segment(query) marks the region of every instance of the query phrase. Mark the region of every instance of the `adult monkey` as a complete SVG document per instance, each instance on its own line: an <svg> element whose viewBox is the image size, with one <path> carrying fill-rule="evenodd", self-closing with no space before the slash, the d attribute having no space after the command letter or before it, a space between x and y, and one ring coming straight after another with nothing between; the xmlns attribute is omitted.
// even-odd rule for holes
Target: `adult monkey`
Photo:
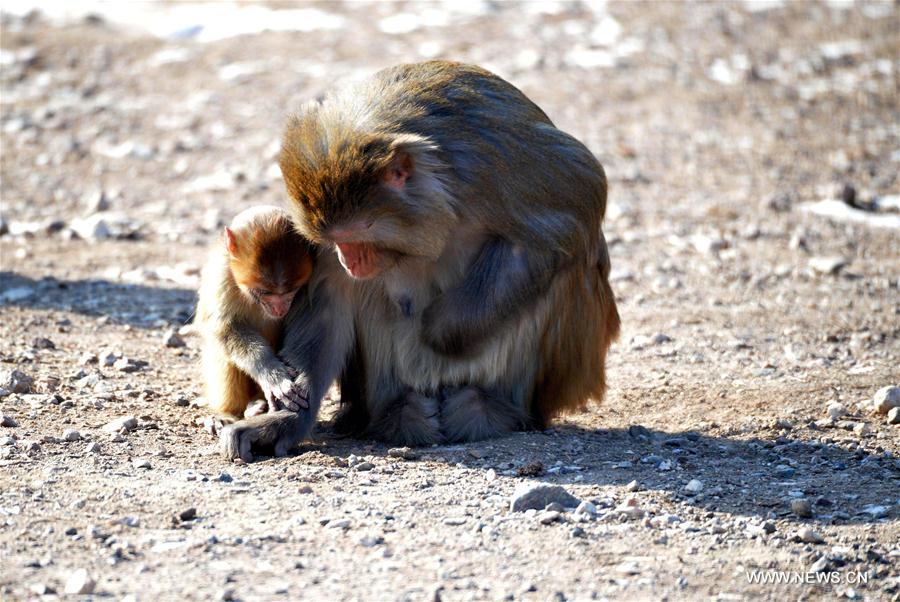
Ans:
<svg viewBox="0 0 900 602"><path fill-rule="evenodd" d="M344 408L337 425L347 432L366 434L398 444L419 445L486 438L522 428L541 428L559 412L580 407L605 393L605 354L618 333L619 319L608 278L610 263L602 230L607 192L604 170L584 145L555 127L543 111L510 84L479 67L438 61L387 68L362 84L331 95L290 120L284 136L280 162L297 228L321 248L307 298L293 304L281 353L309 392L310 410L257 416L228 427L222 434L225 455L250 459L253 445L273 446L280 454L310 433L323 396L339 377Z"/></svg>

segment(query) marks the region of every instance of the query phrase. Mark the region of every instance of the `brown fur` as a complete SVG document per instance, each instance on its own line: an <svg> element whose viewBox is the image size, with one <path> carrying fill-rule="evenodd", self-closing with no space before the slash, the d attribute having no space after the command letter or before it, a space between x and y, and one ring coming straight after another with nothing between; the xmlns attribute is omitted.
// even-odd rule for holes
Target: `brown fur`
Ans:
<svg viewBox="0 0 900 602"><path fill-rule="evenodd" d="M274 353L281 341L283 321L269 317L251 293L255 288L283 294L298 289L309 279L313 265L310 246L295 230L287 214L277 207L258 207L239 214L223 238L212 250L209 261L203 271L197 311L197 322L204 337L203 372L208 403L217 414L241 418L251 400L258 399L263 391L260 385L269 385L272 380L288 378L287 369ZM233 246L229 250L229 235Z"/></svg>

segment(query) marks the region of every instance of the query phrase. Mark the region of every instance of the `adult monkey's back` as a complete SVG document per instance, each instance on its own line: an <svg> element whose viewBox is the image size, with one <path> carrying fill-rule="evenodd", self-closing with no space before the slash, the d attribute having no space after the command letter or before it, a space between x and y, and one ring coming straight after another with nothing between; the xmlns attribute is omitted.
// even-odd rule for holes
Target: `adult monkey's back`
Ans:
<svg viewBox="0 0 900 602"><path fill-rule="evenodd" d="M339 377L344 407L338 425L401 445L474 440L522 428L540 428L561 411L577 408L605 393L605 353L619 331L619 318L608 281L609 259L601 227L606 205L606 180L601 165L579 141L555 128L545 114L513 86L479 67L436 61L388 68L366 82L334 94L289 120L280 160L297 228L322 248L307 298L294 303L282 354L299 372L310 392L311 412L291 417L262 415L235 425L227 433L232 451L276 437L299 441L310 433L323 395Z"/></svg>

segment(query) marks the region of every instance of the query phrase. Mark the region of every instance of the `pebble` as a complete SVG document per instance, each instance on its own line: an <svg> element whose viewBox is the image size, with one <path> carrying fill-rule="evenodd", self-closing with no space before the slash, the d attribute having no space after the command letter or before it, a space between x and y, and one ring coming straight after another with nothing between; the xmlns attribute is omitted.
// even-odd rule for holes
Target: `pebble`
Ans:
<svg viewBox="0 0 900 602"><path fill-rule="evenodd" d="M640 486L637 480L633 480L627 484L625 488L626 488L626 491L630 492L634 492L639 490Z"/></svg>
<svg viewBox="0 0 900 602"><path fill-rule="evenodd" d="M872 409L879 414L886 414L893 408L900 407L900 387L894 386L886 386L877 391L872 401Z"/></svg>
<svg viewBox="0 0 900 602"><path fill-rule="evenodd" d="M825 572L829 569L829 565L827 557L823 555L815 562L810 566L808 572L813 573L820 573Z"/></svg>
<svg viewBox="0 0 900 602"><path fill-rule="evenodd" d="M406 460L413 460L418 459L419 455L417 452L408 447L400 447L396 448L390 448L387 452L388 457L400 458Z"/></svg>
<svg viewBox="0 0 900 602"><path fill-rule="evenodd" d="M135 372L141 369L147 363L140 361L131 359L131 358L122 357L115 361L113 365L113 368L122 372L129 373Z"/></svg>
<svg viewBox="0 0 900 602"><path fill-rule="evenodd" d="M695 494L700 492L704 489L704 484L700 480L696 479L692 479L684 486L684 490L690 493L694 493Z"/></svg>
<svg viewBox="0 0 900 602"><path fill-rule="evenodd" d="M82 568L75 571L71 574L66 581L64 592L71 595L88 595L94 592L96 582L91 577L87 570Z"/></svg>
<svg viewBox="0 0 900 602"><path fill-rule="evenodd" d="M98 363L98 359L97 355L91 352L85 352L80 356L78 360L78 364L82 366Z"/></svg>
<svg viewBox="0 0 900 602"><path fill-rule="evenodd" d="M21 371L16 369L12 370L5 370L0 373L0 387L14 393L26 394L31 392L34 382L33 378Z"/></svg>
<svg viewBox="0 0 900 602"><path fill-rule="evenodd" d="M0 426L10 428L18 426L17 420L11 416L7 414L0 412Z"/></svg>
<svg viewBox="0 0 900 602"><path fill-rule="evenodd" d="M461 517L447 517L442 520L443 524L451 526L458 526L462 525L466 523L466 519Z"/></svg>
<svg viewBox="0 0 900 602"><path fill-rule="evenodd" d="M809 528L803 528L798 531L797 537L804 543L815 544L820 544L825 542L824 538L818 533Z"/></svg>
<svg viewBox="0 0 900 602"><path fill-rule="evenodd" d="M185 342L178 333L175 329L169 329L164 333L163 338L164 345L169 348L181 348L186 346Z"/></svg>
<svg viewBox="0 0 900 602"><path fill-rule="evenodd" d="M589 501L585 500L580 503L576 508L575 513L580 514L591 516L596 516L597 510L595 505Z"/></svg>
<svg viewBox="0 0 900 602"><path fill-rule="evenodd" d="M91 442L86 446L85 451L86 453L97 454L101 453L102 449L99 443L95 442Z"/></svg>
<svg viewBox="0 0 900 602"><path fill-rule="evenodd" d="M82 437L79 431L72 429L66 429L63 434L63 439L66 441L72 442L80 440Z"/></svg>
<svg viewBox="0 0 900 602"><path fill-rule="evenodd" d="M351 523L350 519L336 519L334 520L329 520L326 525L329 528L333 528L345 530L350 528Z"/></svg>
<svg viewBox="0 0 900 602"><path fill-rule="evenodd" d="M110 367L114 365L117 360L121 357L121 353L112 350L108 350L101 353L98 358L100 365L106 367Z"/></svg>
<svg viewBox="0 0 900 602"><path fill-rule="evenodd" d="M93 241L105 240L111 237L112 233L109 224L102 214L98 213L84 218L77 218L73 220L70 225L71 230L84 240Z"/></svg>
<svg viewBox="0 0 900 602"><path fill-rule="evenodd" d="M775 476L779 478L790 478L794 476L796 472L795 469L789 466L780 464L775 467Z"/></svg>
<svg viewBox="0 0 900 602"><path fill-rule="evenodd" d="M828 404L826 411L827 414L831 419L836 420L847 414L847 408L843 404L836 402L832 402Z"/></svg>
<svg viewBox="0 0 900 602"><path fill-rule="evenodd" d="M55 344L50 339L43 337L36 337L32 342L32 347L39 349L46 349L51 350L56 348Z"/></svg>
<svg viewBox="0 0 900 602"><path fill-rule="evenodd" d="M894 407L889 410L887 416L887 423L892 425L896 424L900 424L900 407Z"/></svg>
<svg viewBox="0 0 900 602"><path fill-rule="evenodd" d="M370 471L374 469L374 464L368 461L364 461L357 464L353 467L353 470L358 471Z"/></svg>
<svg viewBox="0 0 900 602"><path fill-rule="evenodd" d="M190 521L195 519L197 515L196 507L190 507L178 513L178 519L182 522Z"/></svg>
<svg viewBox="0 0 900 602"><path fill-rule="evenodd" d="M867 514L875 519L884 518L888 516L888 507L883 505L868 505L861 509L861 513Z"/></svg>
<svg viewBox="0 0 900 602"><path fill-rule="evenodd" d="M105 432L117 433L123 430L128 431L134 430L138 424L137 419L133 416L123 416L108 423L102 427Z"/></svg>
<svg viewBox="0 0 900 602"><path fill-rule="evenodd" d="M523 483L517 487L511 498L510 507L511 511L518 512L525 511L530 509L541 510L545 509L549 504L558 503L565 507L576 507L580 504L579 500L567 492L563 487L544 483Z"/></svg>
<svg viewBox="0 0 900 602"><path fill-rule="evenodd" d="M538 514L538 519L540 523L545 525L550 524L560 519L561 513L557 511L552 511L548 510Z"/></svg>
<svg viewBox="0 0 900 602"><path fill-rule="evenodd" d="M151 463L146 459L143 458L133 459L132 463L135 468L142 469L151 469Z"/></svg>
<svg viewBox="0 0 900 602"><path fill-rule="evenodd" d="M812 506L809 500L805 498L792 499L790 503L791 511L797 516L803 518L808 518L813 517Z"/></svg>
<svg viewBox="0 0 900 602"><path fill-rule="evenodd" d="M629 520L637 520L641 518L645 515L645 511L641 508L633 503L633 500L629 500L627 503L616 507L612 512L617 515L623 516Z"/></svg>
<svg viewBox="0 0 900 602"><path fill-rule="evenodd" d="M809 260L809 265L812 270L820 274L827 275L833 275L838 273L841 269L847 265L847 260L838 256L824 256L822 257L814 257Z"/></svg>

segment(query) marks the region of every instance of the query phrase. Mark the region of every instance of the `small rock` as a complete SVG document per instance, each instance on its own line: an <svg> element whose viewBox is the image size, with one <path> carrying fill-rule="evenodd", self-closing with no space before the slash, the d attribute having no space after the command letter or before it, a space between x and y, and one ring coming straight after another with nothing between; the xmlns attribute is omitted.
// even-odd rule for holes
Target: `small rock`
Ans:
<svg viewBox="0 0 900 602"><path fill-rule="evenodd" d="M458 526L462 525L466 523L466 519L461 517L447 517L442 520L443 524L451 526Z"/></svg>
<svg viewBox="0 0 900 602"><path fill-rule="evenodd" d="M827 257L814 257L809 260L809 266L816 272L825 275L833 275L838 273L841 269L847 265L847 260L841 257L833 256L829 256Z"/></svg>
<svg viewBox="0 0 900 602"><path fill-rule="evenodd" d="M828 558L824 555L815 562L810 566L808 572L813 573L820 573L827 572L829 568Z"/></svg>
<svg viewBox="0 0 900 602"><path fill-rule="evenodd" d="M43 337L36 337L32 342L32 346L36 349L55 349L56 347L54 343L50 339Z"/></svg>
<svg viewBox="0 0 900 602"><path fill-rule="evenodd" d="M16 287L5 290L0 294L0 300L10 303L14 303L26 300L34 296L36 292L34 288L28 287Z"/></svg>
<svg viewBox="0 0 900 602"><path fill-rule="evenodd" d="M374 465L372 462L364 461L357 464L353 467L353 470L358 471L370 471L374 469Z"/></svg>
<svg viewBox="0 0 900 602"><path fill-rule="evenodd" d="M20 371L21 370L8 370L0 371L0 387L8 390L14 393L26 394L31 392L34 382L33 378Z"/></svg>
<svg viewBox="0 0 900 602"><path fill-rule="evenodd" d="M169 329L164 333L163 337L163 341L165 346L171 348L180 348L186 346L185 341L181 337L175 329Z"/></svg>
<svg viewBox="0 0 900 602"><path fill-rule="evenodd" d="M10 415L0 412L0 427L5 427L10 428L17 427L19 422Z"/></svg>
<svg viewBox="0 0 900 602"><path fill-rule="evenodd" d="M581 502L578 506L575 511L576 514L583 514L589 516L596 516L597 510L595 505L589 501L586 500Z"/></svg>
<svg viewBox="0 0 900 602"><path fill-rule="evenodd" d="M580 504L579 500L567 492L563 487L544 483L525 483L518 486L512 495L510 507L511 511L517 512L531 509L542 510L549 504L555 502L559 503L564 507L576 507Z"/></svg>
<svg viewBox="0 0 900 602"><path fill-rule="evenodd" d="M178 519L182 522L190 521L195 519L197 515L196 507L190 507L178 513Z"/></svg>
<svg viewBox="0 0 900 602"><path fill-rule="evenodd" d="M889 412L892 408L900 407L900 387L894 386L887 386L878 390L874 396L872 404L872 408L876 413L885 414ZM0 381L0 385L3 385L2 381Z"/></svg>
<svg viewBox="0 0 900 602"><path fill-rule="evenodd" d="M408 447L400 447L398 448L390 448L387 453L388 457L400 458L406 460L414 460L419 458L419 454L410 448Z"/></svg>
<svg viewBox="0 0 900 602"><path fill-rule="evenodd" d="M812 506L809 500L805 498L792 499L790 503L791 511L797 516L801 518L808 518L813 517Z"/></svg>
<svg viewBox="0 0 900 602"><path fill-rule="evenodd" d="M639 490L640 486L637 480L633 480L627 484L625 488L626 488L626 491L630 492L634 492Z"/></svg>
<svg viewBox="0 0 900 602"><path fill-rule="evenodd" d="M121 431L131 431L135 429L138 423L136 418L133 416L123 416L108 423L102 427L105 432L117 433Z"/></svg>
<svg viewBox="0 0 900 602"><path fill-rule="evenodd" d="M349 529L351 523L350 519L336 519L334 520L329 520L326 525L328 528L332 528L345 530Z"/></svg>
<svg viewBox="0 0 900 602"><path fill-rule="evenodd" d="M853 428L854 433L860 436L865 436L871 434L871 429L869 425L865 423L860 422L855 424ZM900 409L897 410L900 411Z"/></svg>
<svg viewBox="0 0 900 602"><path fill-rule="evenodd" d="M900 424L900 407L894 407L889 410L887 416L887 423L892 425L896 424Z"/></svg>
<svg viewBox="0 0 900 602"><path fill-rule="evenodd" d="M114 365L117 360L121 357L121 353L112 350L108 350L100 353L98 360L101 366L106 367L110 367Z"/></svg>
<svg viewBox="0 0 900 602"><path fill-rule="evenodd" d="M65 585L64 592L71 595L87 595L93 593L96 584L89 574L87 570L82 568L75 571L68 577Z"/></svg>
<svg viewBox="0 0 900 602"><path fill-rule="evenodd" d="M888 516L888 507L883 505L868 505L861 509L861 513L870 515L874 519L884 518Z"/></svg>
<svg viewBox="0 0 900 602"><path fill-rule="evenodd" d="M132 463L135 468L142 469L151 469L151 463L146 459L143 458L133 459Z"/></svg>
<svg viewBox="0 0 900 602"><path fill-rule="evenodd" d="M91 442L86 446L85 451L86 453L95 454L100 454L102 450L100 444L96 442Z"/></svg>
<svg viewBox="0 0 900 602"><path fill-rule="evenodd" d="M777 465L775 468L775 476L778 478L790 478L794 476L796 472L794 468L786 465Z"/></svg>
<svg viewBox="0 0 900 602"><path fill-rule="evenodd" d="M545 511L538 514L538 519L540 523L545 525L550 524L560 519L561 513L557 511Z"/></svg>
<svg viewBox="0 0 900 602"><path fill-rule="evenodd" d="M571 530L570 535L573 537L577 538L584 537L585 533L584 529L578 526L576 526Z"/></svg>
<svg viewBox="0 0 900 602"><path fill-rule="evenodd" d="M761 527L764 532L768 534L771 534L777 531L777 527L775 523L771 521L765 521Z"/></svg>
<svg viewBox="0 0 900 602"><path fill-rule="evenodd" d="M80 356L78 360L78 364L82 366L98 363L98 358L96 354L89 352L85 352Z"/></svg>
<svg viewBox="0 0 900 602"><path fill-rule="evenodd" d="M696 494L702 491L704 487L704 485L701 481L696 479L692 479L684 486L684 490L690 493Z"/></svg>
<svg viewBox="0 0 900 602"><path fill-rule="evenodd" d="M544 471L544 467L541 461L533 461L517 469L516 474L521 477L532 477L541 475Z"/></svg>
<svg viewBox="0 0 900 602"><path fill-rule="evenodd" d="M79 431L72 429L66 429L63 434L63 439L66 441L72 442L80 440L82 437Z"/></svg>
<svg viewBox="0 0 900 602"><path fill-rule="evenodd" d="M380 545L384 543L384 538L380 536L375 536L367 535L359 539L358 543L362 546L367 548L374 547Z"/></svg>
<svg viewBox="0 0 900 602"><path fill-rule="evenodd" d="M645 515L645 511L637 505L629 503L617 506L612 512L616 515L622 516L629 520L637 520L641 518Z"/></svg>
<svg viewBox="0 0 900 602"><path fill-rule="evenodd" d="M816 544L820 544L825 542L824 538L818 533L809 528L803 528L798 532L797 536L802 543Z"/></svg>
<svg viewBox="0 0 900 602"><path fill-rule="evenodd" d="M142 367L143 363L130 358L122 357L115 361L113 365L113 368L122 372L131 373L138 371Z"/></svg>
<svg viewBox="0 0 900 602"><path fill-rule="evenodd" d="M80 238L91 241L96 241L108 239L112 236L112 232L108 223L102 214L97 213L85 218L77 218L73 220L70 226L73 232L75 232Z"/></svg>
<svg viewBox="0 0 900 602"><path fill-rule="evenodd" d="M31 592L38 596L52 595L56 593L54 589L47 585L46 583L41 582L39 583L32 584L29 588Z"/></svg>
<svg viewBox="0 0 900 602"><path fill-rule="evenodd" d="M844 405L837 402L832 402L827 406L826 413L832 420L836 420L847 414L847 409Z"/></svg>

